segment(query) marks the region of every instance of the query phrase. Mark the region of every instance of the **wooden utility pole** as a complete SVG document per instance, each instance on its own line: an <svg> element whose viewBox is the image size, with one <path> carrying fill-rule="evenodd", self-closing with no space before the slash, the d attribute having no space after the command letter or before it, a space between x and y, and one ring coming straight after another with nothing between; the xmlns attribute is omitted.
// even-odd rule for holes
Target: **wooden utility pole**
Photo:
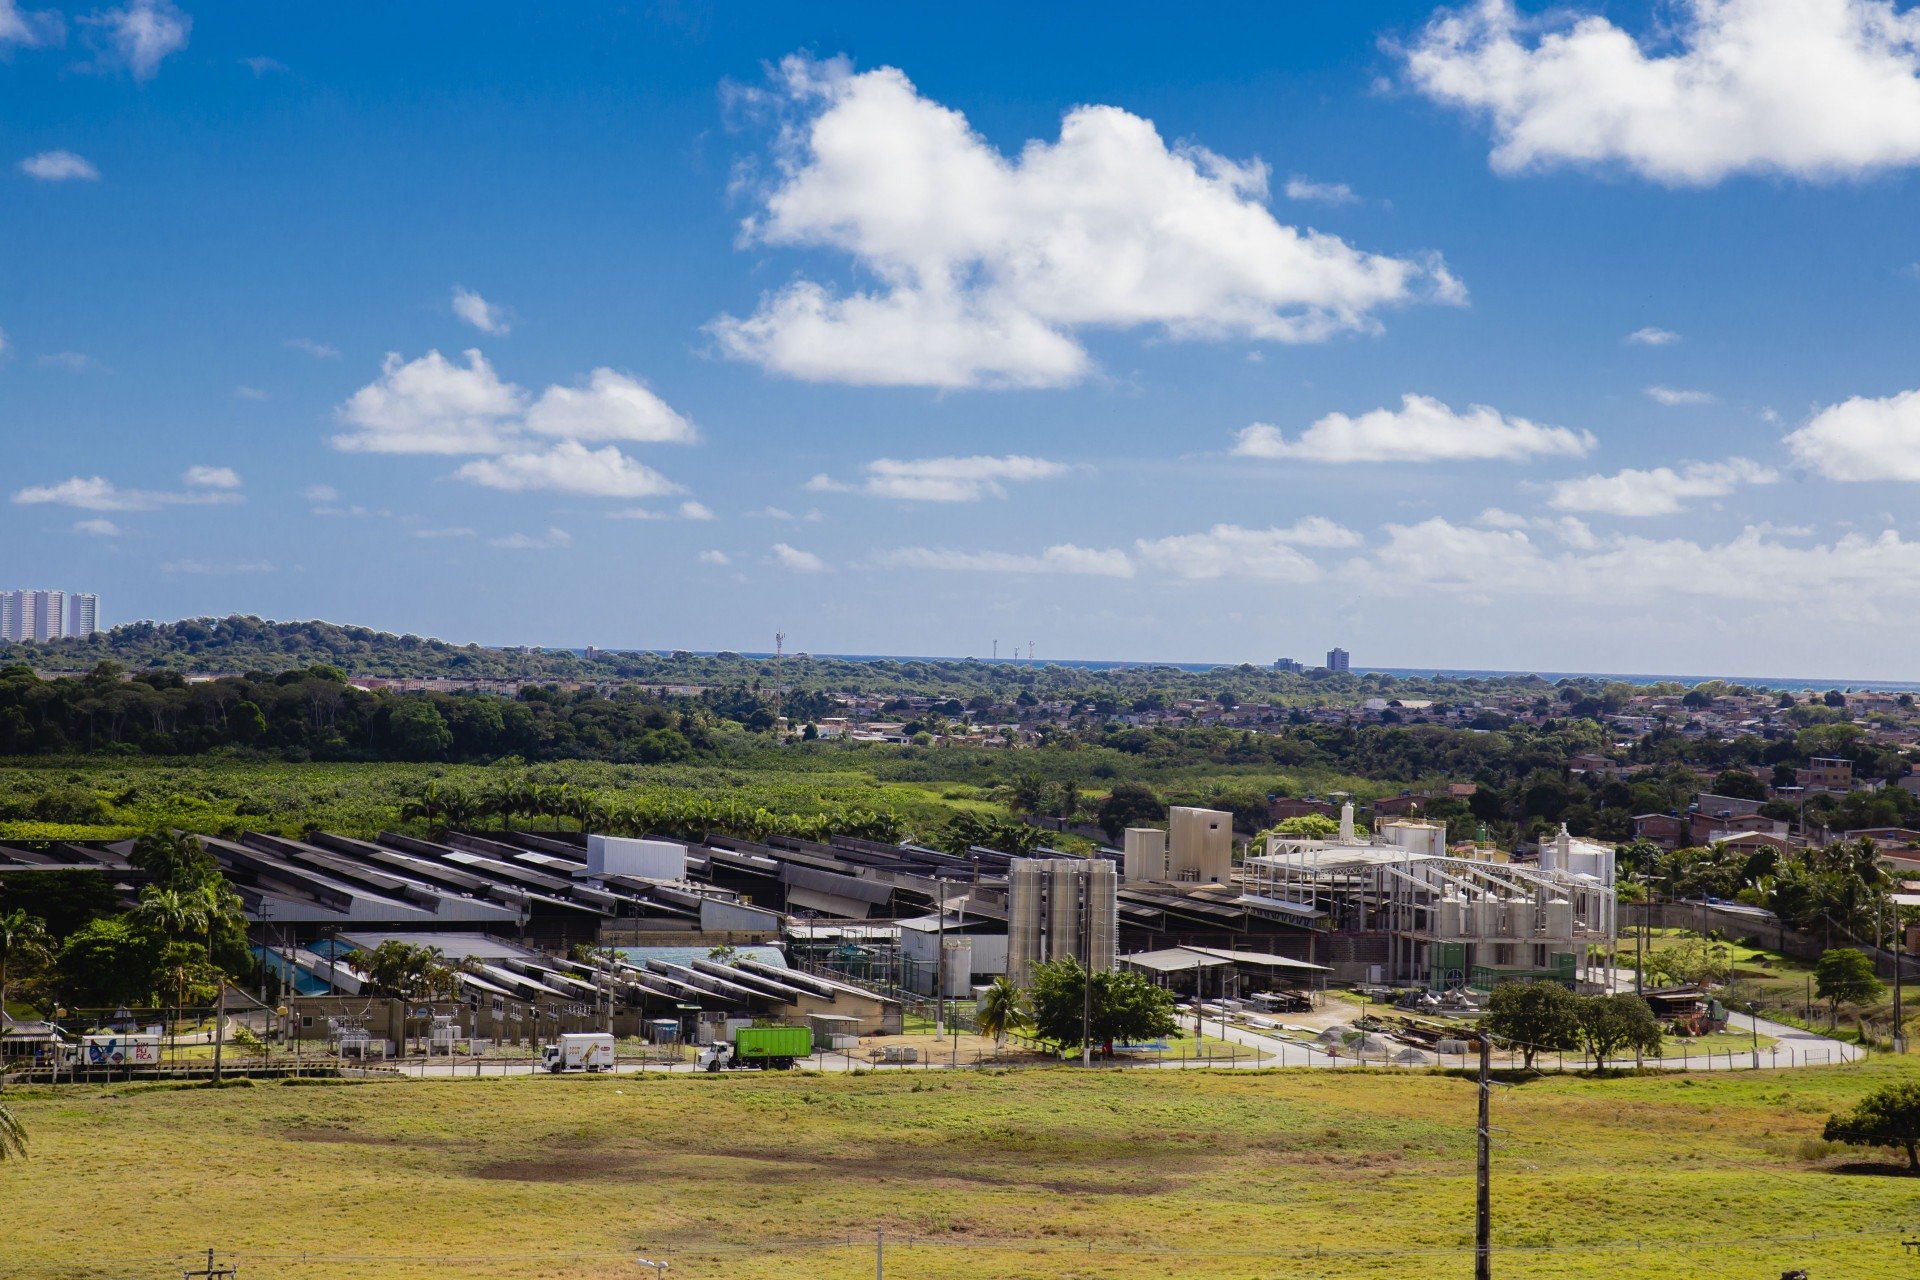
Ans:
<svg viewBox="0 0 1920 1280"><path fill-rule="evenodd" d="M876 1229L876 1280L884 1280L884 1229Z"/></svg>
<svg viewBox="0 0 1920 1280"><path fill-rule="evenodd" d="M1484 1034L1479 1038L1478 1106L1476 1175L1475 1280L1491 1280L1490 1164L1490 1038Z"/></svg>

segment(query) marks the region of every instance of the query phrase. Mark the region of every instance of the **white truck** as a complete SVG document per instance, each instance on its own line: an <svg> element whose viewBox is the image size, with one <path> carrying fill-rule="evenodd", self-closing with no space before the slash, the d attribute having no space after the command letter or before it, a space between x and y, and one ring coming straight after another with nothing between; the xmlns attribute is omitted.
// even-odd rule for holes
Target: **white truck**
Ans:
<svg viewBox="0 0 1920 1280"><path fill-rule="evenodd" d="M541 1063L550 1072L556 1074L567 1071L599 1072L613 1070L615 1063L615 1039L609 1033L562 1033L557 1042L543 1046Z"/></svg>

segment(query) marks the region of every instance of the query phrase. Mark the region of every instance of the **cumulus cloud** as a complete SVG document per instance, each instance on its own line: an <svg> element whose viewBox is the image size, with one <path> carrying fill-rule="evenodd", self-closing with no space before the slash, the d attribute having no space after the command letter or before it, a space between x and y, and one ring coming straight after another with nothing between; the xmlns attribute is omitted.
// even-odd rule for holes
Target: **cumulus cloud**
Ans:
<svg viewBox="0 0 1920 1280"><path fill-rule="evenodd" d="M86 353L75 351L60 351L40 355L35 362L42 367L56 369L75 374L106 371L102 363Z"/></svg>
<svg viewBox="0 0 1920 1280"><path fill-rule="evenodd" d="M1094 364L1075 334L1084 327L1153 328L1173 337L1305 342L1378 328L1381 309L1422 299L1460 301L1464 292L1436 256L1394 257L1363 252L1335 237L1283 225L1266 208L1267 170L1260 162L1236 163L1193 145L1168 146L1151 122L1112 106L1079 106L1065 115L1057 141L1032 140L1011 160L978 136L962 115L920 95L902 72L889 67L856 74L847 64L792 57L782 64L773 90L758 99L786 116L776 157L778 175L741 231L745 244L839 251L879 287L847 294L805 278L769 294L745 319L724 314L709 327L724 352L788 377L868 385L1048 387L1071 384L1091 374Z"/></svg>
<svg viewBox="0 0 1920 1280"><path fill-rule="evenodd" d="M384 358L381 377L356 391L335 413L351 431L332 437L334 447L348 451L391 453L455 454L496 452L505 448L512 429L510 422L525 410L525 393L518 386L502 380L479 351L469 349L464 367L448 360L435 349L411 362L392 352Z"/></svg>
<svg viewBox="0 0 1920 1280"><path fill-rule="evenodd" d="M704 550L698 554L697 559L699 563L715 566L726 566L731 564L731 559L724 551L716 550Z"/></svg>
<svg viewBox="0 0 1920 1280"><path fill-rule="evenodd" d="M510 332L508 314L503 307L489 302L479 294L457 284L452 291L451 307L455 315L464 322L490 335L501 336Z"/></svg>
<svg viewBox="0 0 1920 1280"><path fill-rule="evenodd" d="M1650 326L1640 328L1626 335L1625 342L1632 345L1657 346L1670 345L1681 341L1681 335L1673 331Z"/></svg>
<svg viewBox="0 0 1920 1280"><path fill-rule="evenodd" d="M87 159L70 150L49 150L27 157L19 162L18 167L22 173L43 182L96 181L101 177L97 167Z"/></svg>
<svg viewBox="0 0 1920 1280"><path fill-rule="evenodd" d="M307 487L302 493L302 497L308 502L325 504L338 502L340 498L340 492L332 486L323 484L316 484Z"/></svg>
<svg viewBox="0 0 1920 1280"><path fill-rule="evenodd" d="M284 340L282 345L288 349L298 351L318 359L330 359L339 358L340 352L336 346L305 337L297 337Z"/></svg>
<svg viewBox="0 0 1920 1280"><path fill-rule="evenodd" d="M653 443L693 443L699 439L694 425L638 380L603 367L593 370L585 387L549 386L526 414L525 427L536 433L582 440L617 440Z"/></svg>
<svg viewBox="0 0 1920 1280"><path fill-rule="evenodd" d="M572 546L573 538L566 530L551 526L544 534L533 534L519 533L488 539L488 545L499 548L518 550L543 550L564 549Z"/></svg>
<svg viewBox="0 0 1920 1280"><path fill-rule="evenodd" d="M1645 394L1659 404L1670 407L1705 405L1715 403L1718 398L1712 393L1700 390L1676 389L1658 385L1645 387Z"/></svg>
<svg viewBox="0 0 1920 1280"><path fill-rule="evenodd" d="M507 491L545 491L614 498L641 498L680 492L680 487L653 469L630 458L611 445L596 450L569 439L540 452L519 452L472 460L455 471L456 477L491 488Z"/></svg>
<svg viewBox="0 0 1920 1280"><path fill-rule="evenodd" d="M188 468L183 474L183 482L190 486L221 490L239 490L242 486L242 479L232 467L196 465Z"/></svg>
<svg viewBox="0 0 1920 1280"><path fill-rule="evenodd" d="M1320 576L1320 567L1298 548L1346 548L1360 545L1360 535L1323 517L1307 517L1286 528L1247 529L1222 523L1204 532L1135 541L1133 551L1060 544L1037 552L966 551L918 546L882 552L875 560L881 567L923 570L989 572L1016 574L1058 574L1131 578L1144 568L1168 579L1199 581L1230 578L1275 582L1311 582Z"/></svg>
<svg viewBox="0 0 1920 1280"><path fill-rule="evenodd" d="M977 455L966 457L945 457L911 460L880 459L864 464L865 477L860 483L843 483L823 474L814 476L805 487L812 491L855 492L897 500L935 502L971 502L987 497L1006 498L1005 484L1057 478L1070 470L1065 464L1034 457L1011 455L999 457Z"/></svg>
<svg viewBox="0 0 1920 1280"><path fill-rule="evenodd" d="M488 455L460 466L455 477L509 492L539 490L603 497L648 497L682 492L680 486L610 444L596 450L582 443L608 440L687 443L698 439L692 425L636 380L606 368L596 369L582 387L549 386L537 400L499 375L478 350L468 350L461 365L433 350L411 362L389 352L379 378L358 390L334 412L349 430L332 438L335 447L347 451L452 455Z"/></svg>
<svg viewBox="0 0 1920 1280"><path fill-rule="evenodd" d="M1638 517L1669 515L1681 511L1688 499L1724 497L1743 485L1763 485L1778 482L1779 472L1744 458L1734 458L1719 462L1692 462L1678 468L1626 469L1612 475L1594 475L1553 484L1549 505L1558 510Z"/></svg>
<svg viewBox="0 0 1920 1280"><path fill-rule="evenodd" d="M1474 523L1486 528L1507 530L1525 528L1529 522L1526 517L1495 507L1485 508L1475 519Z"/></svg>
<svg viewBox="0 0 1920 1280"><path fill-rule="evenodd" d="M768 558L769 562L780 568L795 572L813 573L824 571L827 566L819 556L811 552L795 548L785 543L777 543L772 546Z"/></svg>
<svg viewBox="0 0 1920 1280"><path fill-rule="evenodd" d="M1529 598L1617 611L1622 601L1713 600L1768 606L1786 598L1845 617L1877 616L1886 603L1920 597L1920 542L1907 541L1892 529L1874 536L1851 534L1825 544L1783 543L1789 532L1756 525L1721 543L1625 536L1596 539L1590 547L1549 550L1523 532L1465 528L1437 518L1413 525L1389 525L1379 550L1342 568L1341 578L1357 592L1423 597L1442 591L1478 601Z"/></svg>
<svg viewBox="0 0 1920 1280"><path fill-rule="evenodd" d="M463 526L426 528L411 530L411 536L421 539L433 540L444 539L463 539L477 536L476 530Z"/></svg>
<svg viewBox="0 0 1920 1280"><path fill-rule="evenodd" d="M225 505L244 501L237 475L225 468L193 468L188 477L198 471L217 472L233 478L233 485L209 485L189 480L194 487L182 492L123 489L102 476L74 477L52 484L22 488L12 495L12 502L21 505L55 505L100 512L150 510L165 506L190 505Z"/></svg>
<svg viewBox="0 0 1920 1280"><path fill-rule="evenodd" d="M1679 22L1659 47L1642 41L1597 13L1575 11L1549 21L1523 17L1510 0L1482 0L1470 6L1439 13L1405 54L1408 76L1418 89L1437 102L1469 110L1491 123L1494 169L1510 173L1567 165L1618 167L1670 185L1708 185L1734 173L1782 174L1813 180L1846 177L1920 161L1920 17L1885 0L1678 0Z"/></svg>
<svg viewBox="0 0 1920 1280"><path fill-rule="evenodd" d="M119 536L122 532L121 528L112 521L101 517L97 517L77 521L74 526L74 531L92 536L107 537Z"/></svg>
<svg viewBox="0 0 1920 1280"><path fill-rule="evenodd" d="M100 65L105 68L125 68L136 80L143 81L152 77L166 57L187 47L193 20L169 0L132 0L123 7L87 15L81 21L94 30Z"/></svg>
<svg viewBox="0 0 1920 1280"><path fill-rule="evenodd" d="M1804 426L1784 439L1797 462L1828 479L1842 481L1920 481L1920 391L1905 391L1886 398L1855 397L1822 409Z"/></svg>
<svg viewBox="0 0 1920 1280"><path fill-rule="evenodd" d="M1356 545L1359 537L1327 520L1315 518L1288 529L1250 529L1219 523L1206 532L1138 540L1135 545L1141 563L1170 577L1194 581L1235 578L1294 583L1312 582L1320 576L1319 565L1297 548L1302 545L1320 547Z"/></svg>
<svg viewBox="0 0 1920 1280"><path fill-rule="evenodd" d="M1546 456L1583 457L1596 443L1589 432L1540 425L1523 418L1506 416L1491 407L1475 404L1461 414L1433 397L1407 394L1399 409L1380 408L1355 417L1336 412L1321 418L1290 441L1278 427L1258 422L1235 433L1234 455L1260 459L1293 459L1331 463L1368 462L1513 461Z"/></svg>
<svg viewBox="0 0 1920 1280"><path fill-rule="evenodd" d="M882 553L876 558L881 567L920 570L999 573L1004 574L1055 574L1126 578L1134 577L1135 567L1126 553L1122 550L1087 548L1071 544L1057 544L1034 554L993 551L962 551L925 547L904 547Z"/></svg>

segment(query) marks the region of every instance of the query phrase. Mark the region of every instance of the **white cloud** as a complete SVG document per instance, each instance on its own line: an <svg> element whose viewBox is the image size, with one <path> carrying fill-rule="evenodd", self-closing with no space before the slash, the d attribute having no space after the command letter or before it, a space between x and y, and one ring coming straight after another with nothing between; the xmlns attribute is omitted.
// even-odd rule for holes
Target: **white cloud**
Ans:
<svg viewBox="0 0 1920 1280"><path fill-rule="evenodd" d="M818 523L823 519L822 515L817 509L810 509L806 512L798 515L783 508L775 506L767 506L746 513L749 518L763 518L783 522L800 522Z"/></svg>
<svg viewBox="0 0 1920 1280"><path fill-rule="evenodd" d="M1358 201L1358 197L1348 184L1316 182L1300 175L1291 175L1283 188L1286 198L1297 201L1314 202L1338 205L1350 204Z"/></svg>
<svg viewBox="0 0 1920 1280"><path fill-rule="evenodd" d="M436 350L407 362L397 353L389 353L383 362L381 378L357 390L335 413L352 431L332 437L335 448L347 451L442 454L487 453L505 449L511 423L525 409L525 393L512 383L502 381L478 350L466 350L464 367L447 360Z"/></svg>
<svg viewBox="0 0 1920 1280"><path fill-rule="evenodd" d="M54 484L27 487L13 493L12 502L22 505L57 505L98 512L148 510L171 505L224 505L243 502L245 497L231 488L198 488L185 492L170 492L122 489L101 476L76 476Z"/></svg>
<svg viewBox="0 0 1920 1280"><path fill-rule="evenodd" d="M1669 515L1681 511L1688 499L1724 497L1740 486L1773 484L1779 480L1779 472L1744 458L1732 458L1722 462L1684 464L1681 468L1626 469L1612 475L1596 475L1554 483L1549 503L1553 509L1631 517Z"/></svg>
<svg viewBox="0 0 1920 1280"><path fill-rule="evenodd" d="M824 571L827 567L822 559L813 553L795 548L785 543L775 543L770 551L769 562L779 567L790 571L811 573Z"/></svg>
<svg viewBox="0 0 1920 1280"><path fill-rule="evenodd" d="M1259 422L1237 432L1232 452L1237 456L1266 459L1292 458L1327 463L1490 460L1512 461L1545 456L1583 457L1596 443L1591 433L1535 424L1523 418L1505 416L1489 406L1474 405L1461 414L1434 398L1408 393L1399 409L1379 408L1356 417L1336 412L1319 419L1292 441L1277 427Z"/></svg>
<svg viewBox="0 0 1920 1280"><path fill-rule="evenodd" d="M511 331L507 312L503 307L489 302L479 294L456 284L452 292L451 307L455 315L464 322L490 335L502 336Z"/></svg>
<svg viewBox="0 0 1920 1280"><path fill-rule="evenodd" d="M153 77L164 57L186 48L193 20L168 0L131 0L123 7L89 15L81 20L101 33L103 44L100 53L101 66L124 67L138 81Z"/></svg>
<svg viewBox="0 0 1920 1280"><path fill-rule="evenodd" d="M488 539L488 545L499 548L518 550L545 550L564 549L573 545L573 538L566 530L551 526L544 534L534 535L520 533Z"/></svg>
<svg viewBox="0 0 1920 1280"><path fill-rule="evenodd" d="M1752 526L1720 544L1619 535L1598 540L1592 548L1548 552L1520 531L1469 530L1437 518L1411 526L1389 525L1380 550L1341 569L1341 580L1355 592L1425 598L1437 593L1458 594L1477 602L1534 598L1563 609L1590 606L1614 617L1625 607L1645 608L1656 602L1733 601L1768 610L1787 598L1828 624L1837 618L1874 620L1920 596L1920 542L1905 541L1892 529L1874 536L1848 535L1827 544L1793 545L1779 540L1791 532Z"/></svg>
<svg viewBox="0 0 1920 1280"><path fill-rule="evenodd" d="M288 349L302 352L317 359L329 359L338 358L340 353L337 347L305 337L299 337L284 340L282 345Z"/></svg>
<svg viewBox="0 0 1920 1280"><path fill-rule="evenodd" d="M637 498L678 493L681 488L653 469L630 458L613 445L593 450L573 440L561 441L542 452L521 452L470 461L459 468L454 476L488 487L508 491L551 491L596 497Z"/></svg>
<svg viewBox="0 0 1920 1280"><path fill-rule="evenodd" d="M266 391L245 384L234 387L233 394L235 398L252 401L266 401L269 397Z"/></svg>
<svg viewBox="0 0 1920 1280"><path fill-rule="evenodd" d="M1638 329L1628 334L1624 340L1628 345L1663 346L1680 342L1683 338L1677 332L1650 326Z"/></svg>
<svg viewBox="0 0 1920 1280"><path fill-rule="evenodd" d="M18 163L19 170L29 176L44 182L97 181L101 174L94 164L76 153L66 150L50 150L27 157Z"/></svg>
<svg viewBox="0 0 1920 1280"><path fill-rule="evenodd" d="M596 368L585 387L549 386L526 414L525 427L536 433L582 440L618 440L655 443L695 443L699 435L692 424L639 381L606 368Z"/></svg>
<svg viewBox="0 0 1920 1280"><path fill-rule="evenodd" d="M1659 404L1670 407L1705 405L1715 403L1718 398L1712 393L1700 390L1676 389L1658 385L1645 387L1645 394Z"/></svg>
<svg viewBox="0 0 1920 1280"><path fill-rule="evenodd" d="M696 501L689 500L681 503L678 509L681 518L692 521L709 521L715 519L714 513L706 505Z"/></svg>
<svg viewBox="0 0 1920 1280"><path fill-rule="evenodd" d="M60 351L41 355L37 359L37 364L42 367L59 369L71 373L104 372L106 367L93 357L84 353L75 351Z"/></svg>
<svg viewBox="0 0 1920 1280"><path fill-rule="evenodd" d="M317 484L308 487L303 491L302 496L305 500L311 503L335 503L339 501L340 497L339 491L332 486L323 484Z"/></svg>
<svg viewBox="0 0 1920 1280"><path fill-rule="evenodd" d="M1796 461L1827 479L1842 481L1920 481L1920 391L1905 391L1886 398L1855 397L1819 410L1806 425L1784 439Z"/></svg>
<svg viewBox="0 0 1920 1280"><path fill-rule="evenodd" d="M880 459L864 464L865 479L859 484L845 484L825 475L814 476L805 487L812 491L855 492L896 500L938 502L971 502L988 496L1006 498L1004 483L1026 482L1060 477L1070 469L1064 464L1039 458L1017 455L998 457L996 456L945 457L911 460Z"/></svg>
<svg viewBox="0 0 1920 1280"><path fill-rule="evenodd" d="M256 78L263 78L271 74L284 74L290 70L285 64L274 58L262 54L240 58L239 63L250 70Z"/></svg>
<svg viewBox="0 0 1920 1280"><path fill-rule="evenodd" d="M1316 518L1290 529L1249 529L1222 523L1205 532L1136 541L1140 562L1168 576L1193 581L1238 578L1294 583L1312 582L1320 576L1319 566L1296 547L1353 545L1360 539L1330 522Z"/></svg>
<svg viewBox="0 0 1920 1280"><path fill-rule="evenodd" d="M183 474L183 482L190 486L223 490L236 490L242 487L241 477L233 468L202 465L196 465L188 468Z"/></svg>
<svg viewBox="0 0 1920 1280"><path fill-rule="evenodd" d="M1495 507L1485 508L1475 519L1474 523L1487 528L1505 530L1526 528L1528 521L1526 517Z"/></svg>
<svg viewBox="0 0 1920 1280"><path fill-rule="evenodd" d="M634 507L607 513L610 519L648 521L661 521L676 518L692 521L706 521L715 519L715 515L706 505L696 501L689 500L681 503L674 514L652 508Z"/></svg>
<svg viewBox="0 0 1920 1280"><path fill-rule="evenodd" d="M470 527L458 526L456 527L430 528L415 529L411 531L413 537L432 540L445 539L462 539L477 536L476 531Z"/></svg>
<svg viewBox="0 0 1920 1280"><path fill-rule="evenodd" d="M108 537L120 536L122 529L113 522L104 518L96 517L79 521L73 526L75 531L93 536Z"/></svg>
<svg viewBox="0 0 1920 1280"><path fill-rule="evenodd" d="M789 377L869 385L1045 387L1070 384L1088 376L1094 364L1075 336L1078 329L1155 327L1173 337L1305 342L1378 327L1380 309L1422 299L1460 302L1464 292L1436 257L1398 258L1361 252L1338 238L1282 225L1265 206L1267 170L1259 161L1238 164L1193 145L1168 146L1150 122L1113 106L1078 106L1064 116L1058 141L1033 140L1011 160L983 140L960 114L919 95L903 73L889 67L856 74L843 62L819 63L795 56L783 62L774 91L760 99L787 114L777 157L778 177L741 235L746 244L837 250L880 285L875 291L844 294L804 278L765 297L749 318L723 315L710 326L723 351Z"/></svg>
<svg viewBox="0 0 1920 1280"><path fill-rule="evenodd" d="M1737 172L1783 174L1813 180L1852 176L1920 159L1920 17L1885 0L1681 0L1678 26L1659 32L1667 51L1653 52L1600 14L1574 12L1547 22L1520 16L1510 0L1481 0L1471 6L1439 13L1405 56L1411 81L1430 98L1487 117L1494 135L1493 167L1509 173L1563 165L1618 166L1670 185L1708 185Z"/></svg>
<svg viewBox="0 0 1920 1280"><path fill-rule="evenodd" d="M30 47L60 43L65 37L65 24L60 14L54 10L31 11L21 9L15 0L0 0L0 50L9 44Z"/></svg>
<svg viewBox="0 0 1920 1280"><path fill-rule="evenodd" d="M731 559L725 552L718 550L704 550L698 554L697 559L699 563L716 566L726 566L731 563Z"/></svg>
<svg viewBox="0 0 1920 1280"><path fill-rule="evenodd" d="M1035 554L992 551L955 551L942 548L906 547L881 553L875 561L883 567L899 569L1017 574L1055 574L1126 578L1134 577L1135 567L1125 551L1082 547L1072 544L1057 544Z"/></svg>

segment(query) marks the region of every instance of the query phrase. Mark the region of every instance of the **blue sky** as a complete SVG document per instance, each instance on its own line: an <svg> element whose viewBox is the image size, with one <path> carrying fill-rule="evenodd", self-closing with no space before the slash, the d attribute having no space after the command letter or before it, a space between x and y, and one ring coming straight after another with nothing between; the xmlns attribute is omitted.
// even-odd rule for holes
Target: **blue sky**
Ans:
<svg viewBox="0 0 1920 1280"><path fill-rule="evenodd" d="M1040 656L1268 661L1346 645L1357 663L1912 678L1907 636L1920 620L1920 537L1906 512L1920 469L1914 166L1920 163L1920 15L1868 0L1686 0L1673 4L1224 6L1171 26L1157 7L657 6L267 6L134 0L90 9L0 1L0 419L8 446L0 531L10 585L99 590L107 621L251 611L499 643L767 649L777 628L795 649L977 655L1034 641Z"/></svg>

